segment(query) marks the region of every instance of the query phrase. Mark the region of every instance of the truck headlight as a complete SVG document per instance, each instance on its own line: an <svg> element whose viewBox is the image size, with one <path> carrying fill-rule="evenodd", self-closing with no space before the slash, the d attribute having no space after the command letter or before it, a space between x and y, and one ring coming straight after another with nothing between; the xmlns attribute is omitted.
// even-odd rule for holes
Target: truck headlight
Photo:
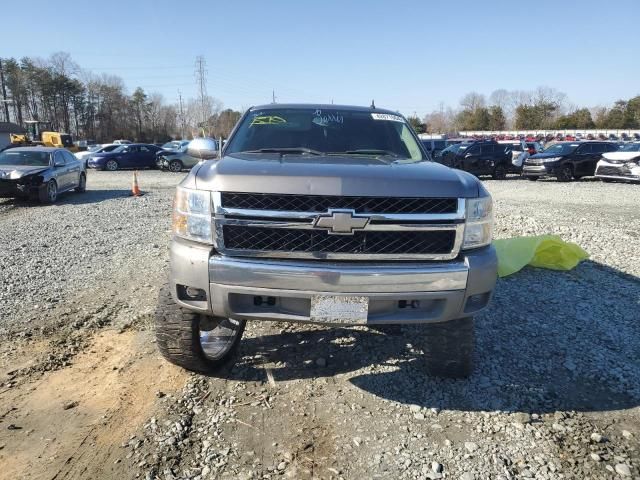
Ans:
<svg viewBox="0 0 640 480"><path fill-rule="evenodd" d="M189 189L181 187L177 187L174 201L172 229L174 234L187 239L210 244L213 244L212 231L212 220L211 207L212 203L211 192L207 191Z"/></svg>
<svg viewBox="0 0 640 480"><path fill-rule="evenodd" d="M490 244L492 239L493 221L493 204L491 196L486 196L473 199L467 199L466 204L466 222L464 232L463 249L468 249L481 247Z"/></svg>

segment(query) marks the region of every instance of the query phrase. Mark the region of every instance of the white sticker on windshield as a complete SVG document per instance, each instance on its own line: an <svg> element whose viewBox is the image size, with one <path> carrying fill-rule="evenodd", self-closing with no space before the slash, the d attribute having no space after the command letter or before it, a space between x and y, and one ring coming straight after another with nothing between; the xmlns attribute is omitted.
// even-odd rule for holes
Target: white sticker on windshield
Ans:
<svg viewBox="0 0 640 480"><path fill-rule="evenodd" d="M372 118L375 120L379 120L394 121L403 123L405 122L403 118L401 116L397 115L382 113L372 113Z"/></svg>

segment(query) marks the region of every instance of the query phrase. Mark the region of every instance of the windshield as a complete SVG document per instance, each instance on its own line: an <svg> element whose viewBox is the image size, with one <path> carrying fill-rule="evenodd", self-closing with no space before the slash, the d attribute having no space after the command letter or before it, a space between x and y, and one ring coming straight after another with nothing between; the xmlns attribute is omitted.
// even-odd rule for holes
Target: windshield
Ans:
<svg viewBox="0 0 640 480"><path fill-rule="evenodd" d="M466 150L469 146L469 144L462 143L458 143L450 146L446 148L441 153L445 154L450 152L456 154L459 152Z"/></svg>
<svg viewBox="0 0 640 480"><path fill-rule="evenodd" d="M562 155L566 155L572 153L580 145L576 143L557 143L552 145L545 149L544 153L547 154Z"/></svg>
<svg viewBox="0 0 640 480"><path fill-rule="evenodd" d="M93 145L88 147L87 150L87 151L92 152L96 152L104 150L102 146L98 144L99 145Z"/></svg>
<svg viewBox="0 0 640 480"><path fill-rule="evenodd" d="M161 148L168 150L172 150L178 148L180 145L180 143L176 141L172 141L165 143Z"/></svg>
<svg viewBox="0 0 640 480"><path fill-rule="evenodd" d="M621 146L618 151L631 152L636 152L640 151L640 143L629 143L631 144L626 144Z"/></svg>
<svg viewBox="0 0 640 480"><path fill-rule="evenodd" d="M415 161L426 160L410 127L400 115L381 113L370 111L358 111L342 109L290 108L270 109L252 111L245 117L226 148L226 153L250 152L255 153L266 149L274 153L318 154L330 154L388 156L398 160L410 160Z"/></svg>
<svg viewBox="0 0 640 480"><path fill-rule="evenodd" d="M6 150L0 154L0 165L27 166L49 166L49 159L50 155L48 152L34 151L26 151Z"/></svg>
<svg viewBox="0 0 640 480"><path fill-rule="evenodd" d="M508 149L516 151L522 151L523 149L521 144L519 143L515 143L513 144L507 144L505 145Z"/></svg>

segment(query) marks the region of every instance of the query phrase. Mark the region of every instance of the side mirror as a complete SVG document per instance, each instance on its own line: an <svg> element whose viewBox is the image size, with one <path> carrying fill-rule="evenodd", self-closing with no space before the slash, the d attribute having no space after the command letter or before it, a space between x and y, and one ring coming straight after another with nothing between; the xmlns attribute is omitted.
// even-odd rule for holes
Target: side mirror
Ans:
<svg viewBox="0 0 640 480"><path fill-rule="evenodd" d="M54 160L54 167L63 167L65 165L64 161L60 160Z"/></svg>
<svg viewBox="0 0 640 480"><path fill-rule="evenodd" d="M187 149L187 153L192 157L197 158L203 160L207 160L217 158L218 154L217 144L216 141L211 138L196 138L189 143Z"/></svg>

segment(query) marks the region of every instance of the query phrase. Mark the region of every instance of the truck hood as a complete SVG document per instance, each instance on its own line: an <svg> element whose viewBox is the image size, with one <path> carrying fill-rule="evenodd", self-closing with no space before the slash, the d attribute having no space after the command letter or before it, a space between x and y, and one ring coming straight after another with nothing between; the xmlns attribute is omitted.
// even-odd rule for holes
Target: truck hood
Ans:
<svg viewBox="0 0 640 480"><path fill-rule="evenodd" d="M637 152L615 152L605 153L601 156L608 160L619 161L628 161L640 157L640 152L636 151Z"/></svg>
<svg viewBox="0 0 640 480"><path fill-rule="evenodd" d="M2 165L0 168L0 180L7 179L14 179L21 178L25 176L41 172L46 170L50 167L36 166L14 165Z"/></svg>
<svg viewBox="0 0 640 480"><path fill-rule="evenodd" d="M478 197L482 189L480 182L473 176L465 172L452 169L440 164L428 161L416 163L389 163L376 158L347 156L327 156L233 153L220 159L203 162L195 175L195 187L202 190L240 192L323 195L440 197Z"/></svg>

